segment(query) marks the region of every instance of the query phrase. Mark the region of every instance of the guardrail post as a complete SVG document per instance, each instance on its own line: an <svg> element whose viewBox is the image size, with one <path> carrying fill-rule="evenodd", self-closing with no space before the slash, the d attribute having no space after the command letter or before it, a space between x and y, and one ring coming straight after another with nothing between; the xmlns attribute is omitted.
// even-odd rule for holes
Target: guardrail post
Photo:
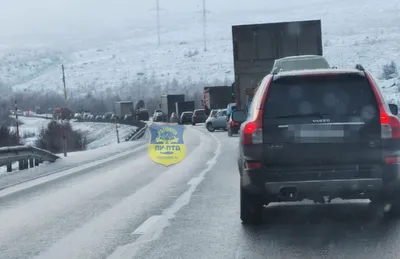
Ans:
<svg viewBox="0 0 400 259"><path fill-rule="evenodd" d="M8 162L7 165L7 172L12 172L12 162Z"/></svg>
<svg viewBox="0 0 400 259"><path fill-rule="evenodd" d="M34 167L34 160L35 159L31 158L29 160L29 167L32 168Z"/></svg>
<svg viewBox="0 0 400 259"><path fill-rule="evenodd" d="M23 160L20 160L18 161L19 165L19 170L23 170L24 168Z"/></svg>
<svg viewBox="0 0 400 259"><path fill-rule="evenodd" d="M28 169L29 168L28 159L25 159L24 162L24 169Z"/></svg>
<svg viewBox="0 0 400 259"><path fill-rule="evenodd" d="M39 166L39 160L36 158L34 162L35 164L35 166Z"/></svg>

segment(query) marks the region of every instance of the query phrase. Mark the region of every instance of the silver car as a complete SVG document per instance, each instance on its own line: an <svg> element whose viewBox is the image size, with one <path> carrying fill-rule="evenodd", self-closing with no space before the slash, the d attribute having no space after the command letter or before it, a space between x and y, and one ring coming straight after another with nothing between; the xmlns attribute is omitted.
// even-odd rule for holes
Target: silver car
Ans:
<svg viewBox="0 0 400 259"><path fill-rule="evenodd" d="M227 109L220 109L215 115L208 117L205 123L205 125L208 131L213 132L217 129L221 129L226 130L227 128Z"/></svg>
<svg viewBox="0 0 400 259"><path fill-rule="evenodd" d="M274 74L281 72L291 71L295 70L316 69L329 69L330 66L327 60L323 56L315 55L301 55L299 56L290 56L275 60L272 71L273 75Z"/></svg>

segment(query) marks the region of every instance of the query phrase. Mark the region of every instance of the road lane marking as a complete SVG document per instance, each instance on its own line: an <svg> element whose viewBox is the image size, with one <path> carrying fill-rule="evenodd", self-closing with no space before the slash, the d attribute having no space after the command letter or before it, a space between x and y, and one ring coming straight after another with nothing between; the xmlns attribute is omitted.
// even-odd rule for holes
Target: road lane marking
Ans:
<svg viewBox="0 0 400 259"><path fill-rule="evenodd" d="M113 252L109 250L117 245L114 241L119 239L123 235L127 234L131 238L136 239L137 236L130 236L131 232L137 227L137 219L143 215L143 212L150 211L154 211L154 203L160 198L162 202L176 200L176 195L166 198L177 185L182 183L182 176L185 180L183 189L187 188L186 183L189 177L186 178L189 168L191 168L193 161L197 161L207 151L207 157L212 156L216 146L215 143L211 144L211 139L205 135L201 135L199 144L194 146L193 150L184 161L173 166L165 171L148 184L132 191L132 194L118 202L111 207L75 229L55 242L44 250L35 258L40 259L52 259L56 258L63 259L80 259L84 258L91 259L103 258ZM155 226L156 228L151 227L145 234L156 239L162 234L162 230L170 224L164 215ZM121 254L115 258L122 259L126 258L133 259L129 255ZM130 230L128 229L135 222L135 227ZM157 207L156 211L164 209ZM153 214L147 213L148 217ZM153 213L159 215L162 213ZM134 246L138 246L137 242ZM193 136L197 138L200 136Z"/></svg>
<svg viewBox="0 0 400 259"><path fill-rule="evenodd" d="M146 233L153 225L157 224L157 222L165 216L162 215L154 215L149 218L138 227L131 235L140 235Z"/></svg>
<svg viewBox="0 0 400 259"><path fill-rule="evenodd" d="M150 242L158 240L161 236L163 232L166 227L170 226L170 220L176 217L175 215L180 209L189 204L190 200L198 185L205 179L205 175L210 171L211 171L215 164L216 164L221 153L221 143L214 135L208 135L215 139L215 143L217 143L217 147L212 158L206 163L207 167L196 177L191 179L187 184L191 186L175 200L171 206L170 206L162 212L162 215L157 215L158 219L155 223L146 225L147 230L138 237L135 242L121 246L117 247L114 252L107 257L107 259L115 259L132 258L140 251L141 245L146 244ZM204 134L206 134L199 130L195 130ZM143 223L143 224L147 222L151 217L150 218Z"/></svg>

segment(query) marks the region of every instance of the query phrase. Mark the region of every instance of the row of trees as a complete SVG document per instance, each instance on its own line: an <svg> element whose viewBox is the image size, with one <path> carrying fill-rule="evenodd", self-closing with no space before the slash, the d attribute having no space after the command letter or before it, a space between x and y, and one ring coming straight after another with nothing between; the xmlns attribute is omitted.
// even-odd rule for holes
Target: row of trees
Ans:
<svg viewBox="0 0 400 259"><path fill-rule="evenodd" d="M180 82L176 80L172 80L162 84L155 79L153 74L151 78L143 77L139 80L129 83L123 81L119 87L103 89L97 89L96 85L73 87L71 86L68 92L68 104L70 109L75 110L79 110L90 111L94 113L102 114L113 110L113 105L115 101L133 100L131 101L145 100L147 109L150 113L159 108L161 94L186 94L186 100L194 100L198 108L200 107L203 96L202 90L205 85L201 82L194 82L189 77L186 81ZM13 92L3 96L3 101L10 109L13 105L14 100L17 100L19 109L23 110L27 110L31 109L35 106L40 106L44 111L52 107L63 106L65 103L63 92L48 90L44 93L38 93L36 89L35 91L29 91L13 93ZM229 85L232 83L225 80L215 80L207 85ZM85 93L79 92L85 88Z"/></svg>

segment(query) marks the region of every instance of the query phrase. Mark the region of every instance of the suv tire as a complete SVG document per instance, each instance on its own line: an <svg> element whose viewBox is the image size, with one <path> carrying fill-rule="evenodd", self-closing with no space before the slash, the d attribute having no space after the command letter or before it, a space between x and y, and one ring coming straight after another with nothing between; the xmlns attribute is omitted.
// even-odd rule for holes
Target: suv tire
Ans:
<svg viewBox="0 0 400 259"><path fill-rule="evenodd" d="M231 135L233 135L231 130L229 127L227 131L228 132L228 136L231 137L233 136Z"/></svg>
<svg viewBox="0 0 400 259"><path fill-rule="evenodd" d="M251 225L252 224L258 224L262 223L263 217L263 203L260 197L256 195L250 194L243 189L242 185L240 185L240 217L241 219L243 224Z"/></svg>
<svg viewBox="0 0 400 259"><path fill-rule="evenodd" d="M377 205L379 209L383 207L384 212L384 216L390 219L392 218L395 219L399 219L400 217L400 202L399 198L400 192L400 187L399 187L386 192L379 197L373 200L372 199L372 203L376 203L374 204ZM390 207L389 211L385 211L385 206L387 205L391 206Z"/></svg>

